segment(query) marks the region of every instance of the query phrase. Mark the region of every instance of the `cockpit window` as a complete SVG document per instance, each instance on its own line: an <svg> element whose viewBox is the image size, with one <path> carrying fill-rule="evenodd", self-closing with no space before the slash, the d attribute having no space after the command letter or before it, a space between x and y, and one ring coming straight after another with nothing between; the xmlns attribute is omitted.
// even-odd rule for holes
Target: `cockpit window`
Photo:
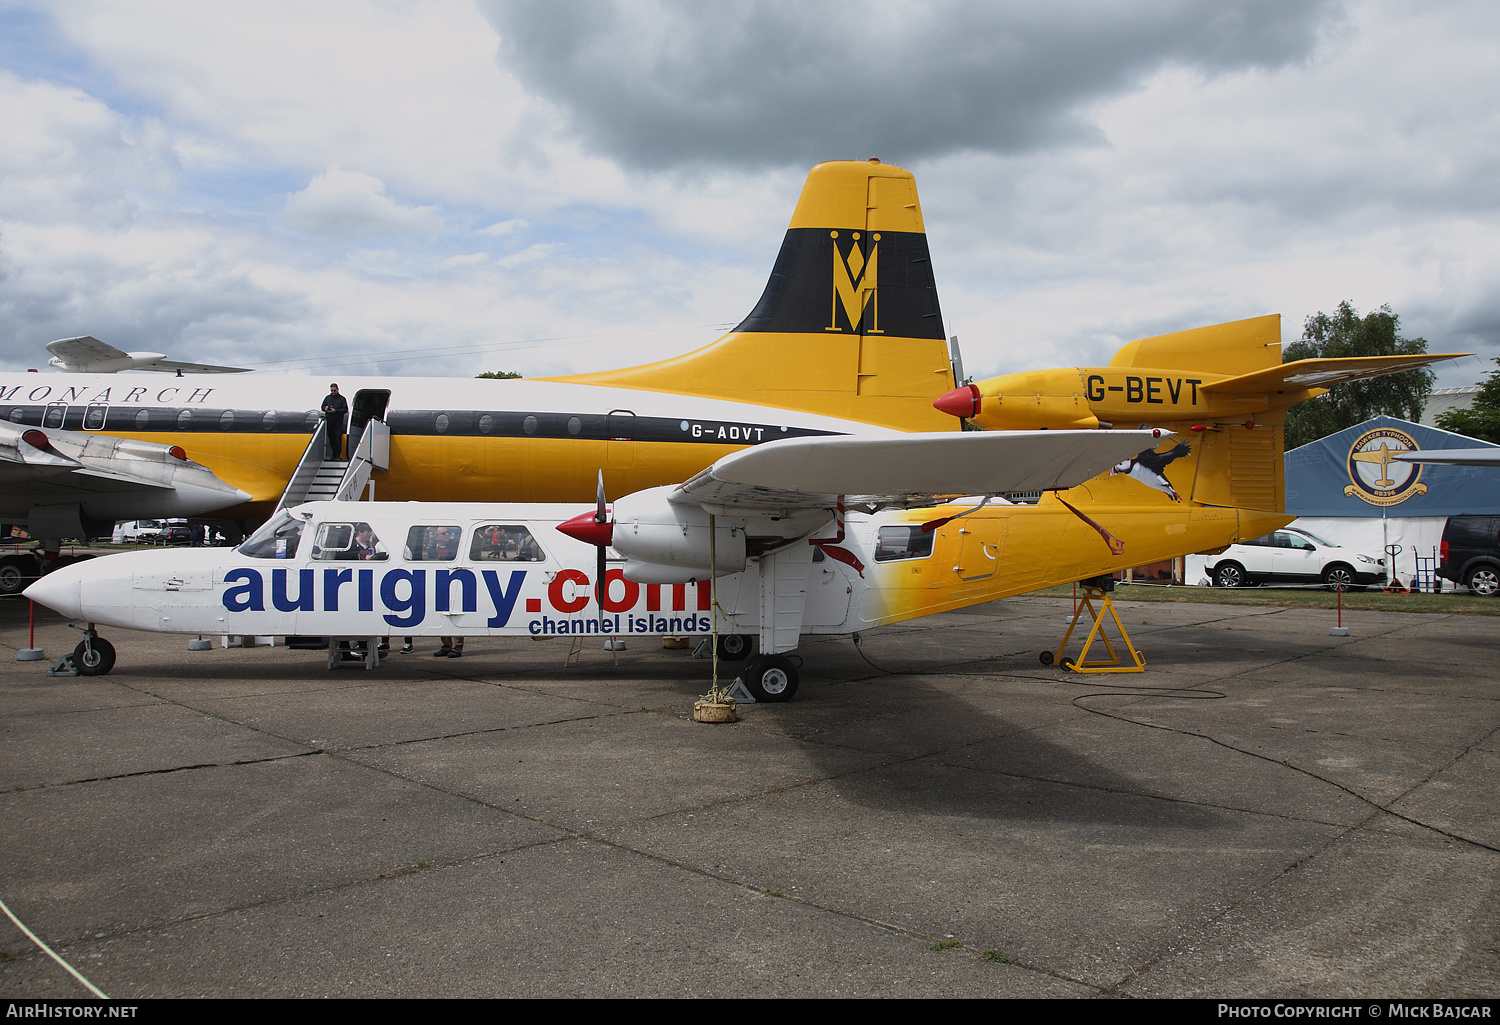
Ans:
<svg viewBox="0 0 1500 1025"><path fill-rule="evenodd" d="M932 553L935 532L923 532L919 524L911 526L884 526L879 529L875 555L875 561L881 562L930 557Z"/></svg>
<svg viewBox="0 0 1500 1025"><path fill-rule="evenodd" d="M293 516L288 512L284 511L265 524L237 549L239 554L256 559L291 559L295 558L305 522Z"/></svg>
<svg viewBox="0 0 1500 1025"><path fill-rule="evenodd" d="M382 561L388 558L370 524L361 522L332 522L319 525L312 555L316 560L357 561L373 560Z"/></svg>
<svg viewBox="0 0 1500 1025"><path fill-rule="evenodd" d="M515 561L538 562L545 561L546 555L528 529L523 526L507 524L486 524L476 528L471 545L470 556L471 561Z"/></svg>
<svg viewBox="0 0 1500 1025"><path fill-rule="evenodd" d="M315 559L336 559L352 549L353 541L353 525L348 523L325 523L319 526L313 553Z"/></svg>

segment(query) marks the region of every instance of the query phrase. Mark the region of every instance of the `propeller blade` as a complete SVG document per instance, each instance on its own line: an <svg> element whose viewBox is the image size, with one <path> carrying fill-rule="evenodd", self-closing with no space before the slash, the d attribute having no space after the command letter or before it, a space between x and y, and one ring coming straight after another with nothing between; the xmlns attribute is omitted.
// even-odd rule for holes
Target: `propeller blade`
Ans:
<svg viewBox="0 0 1500 1025"><path fill-rule="evenodd" d="M607 592L606 569L606 558L607 548L599 545L596 549L597 556L596 563L596 571L598 612L601 636L604 632L605 620L605 612L604 603Z"/></svg>
<svg viewBox="0 0 1500 1025"><path fill-rule="evenodd" d="M606 519L606 495L602 467L598 472L598 477L596 497L596 511L594 517L596 523L604 523Z"/></svg>

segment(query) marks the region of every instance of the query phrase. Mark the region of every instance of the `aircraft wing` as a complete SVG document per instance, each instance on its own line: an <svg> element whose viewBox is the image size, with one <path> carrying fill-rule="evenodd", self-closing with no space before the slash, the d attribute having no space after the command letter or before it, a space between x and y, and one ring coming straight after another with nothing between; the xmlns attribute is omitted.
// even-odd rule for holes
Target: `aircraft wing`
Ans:
<svg viewBox="0 0 1500 1025"><path fill-rule="evenodd" d="M48 363L65 371L85 373L114 373L123 370L146 370L158 372L208 374L249 372L248 368L243 368L167 360L164 354L152 352L126 352L89 335L52 341L45 348L54 355Z"/></svg>
<svg viewBox="0 0 1500 1025"><path fill-rule="evenodd" d="M1332 387L1336 385L1424 367L1439 361L1472 355L1468 353L1432 354L1299 360L1252 373L1202 385L1201 390L1208 393L1231 394L1264 394L1270 392Z"/></svg>
<svg viewBox="0 0 1500 1025"><path fill-rule="evenodd" d="M999 494L1073 487L1158 443L1157 431L1111 431L949 432L877 438L838 436L775 441L730 454L678 487L670 497L671 502L758 509L804 509L829 507L842 495L849 504L921 506L943 497Z"/></svg>
<svg viewBox="0 0 1500 1025"><path fill-rule="evenodd" d="M0 514L9 522L27 522L33 536L81 536L79 516L100 521L140 518L199 515L245 502L250 496L220 480L205 467L186 458L181 449L155 443L80 432L20 427L0 422Z"/></svg>
<svg viewBox="0 0 1500 1025"><path fill-rule="evenodd" d="M1481 447L1458 449L1410 451L1392 454L1392 460L1410 463L1435 464L1470 466L1500 466L1500 446Z"/></svg>

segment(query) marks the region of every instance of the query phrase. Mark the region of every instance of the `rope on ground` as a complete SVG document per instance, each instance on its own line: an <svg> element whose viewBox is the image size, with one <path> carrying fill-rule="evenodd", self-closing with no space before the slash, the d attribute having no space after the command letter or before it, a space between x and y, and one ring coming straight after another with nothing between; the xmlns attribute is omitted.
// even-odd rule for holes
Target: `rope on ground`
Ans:
<svg viewBox="0 0 1500 1025"><path fill-rule="evenodd" d="M0 908L17 927L44 952L64 968L78 981L97 997L101 999L109 999L106 994L95 986L37 936L6 906L4 902L0 900Z"/></svg>

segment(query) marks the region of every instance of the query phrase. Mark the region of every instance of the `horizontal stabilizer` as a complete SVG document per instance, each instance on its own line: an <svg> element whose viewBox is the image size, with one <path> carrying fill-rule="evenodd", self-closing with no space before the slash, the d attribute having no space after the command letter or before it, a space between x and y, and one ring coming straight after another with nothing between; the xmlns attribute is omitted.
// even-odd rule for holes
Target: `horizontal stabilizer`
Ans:
<svg viewBox="0 0 1500 1025"><path fill-rule="evenodd" d="M1413 451L1393 453L1391 458L1396 461L1411 463L1453 465L1460 466L1500 466L1500 445L1474 448Z"/></svg>
<svg viewBox="0 0 1500 1025"><path fill-rule="evenodd" d="M1260 394L1330 388L1337 385L1425 367L1435 362L1470 355L1466 353L1448 353L1299 360L1201 386L1203 392L1230 395Z"/></svg>
<svg viewBox="0 0 1500 1025"><path fill-rule="evenodd" d="M1073 487L1156 444L1155 431L1033 431L916 434L889 438L842 437L791 439L764 444L726 456L678 488L672 501L745 507L798 509L827 506L840 495L877 504L917 504L940 496L989 495Z"/></svg>

